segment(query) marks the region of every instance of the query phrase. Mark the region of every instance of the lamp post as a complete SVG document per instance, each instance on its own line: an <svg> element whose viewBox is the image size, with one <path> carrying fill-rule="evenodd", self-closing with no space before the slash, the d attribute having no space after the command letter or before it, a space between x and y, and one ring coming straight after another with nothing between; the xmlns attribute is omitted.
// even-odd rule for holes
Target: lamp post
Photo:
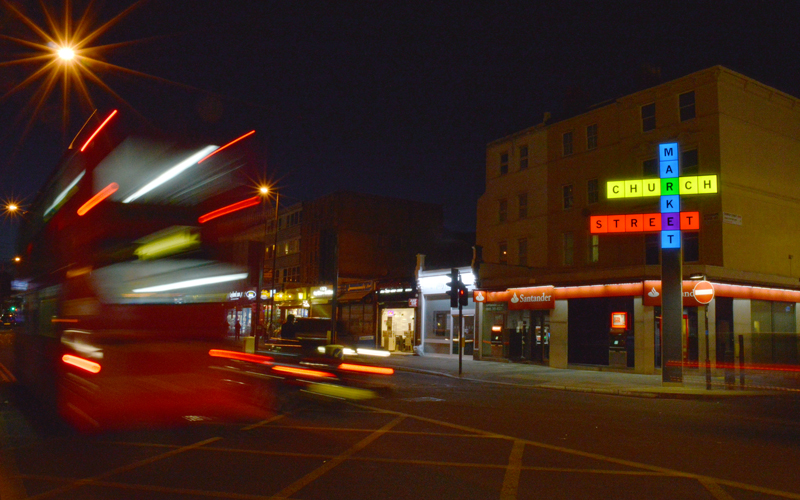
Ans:
<svg viewBox="0 0 800 500"><path fill-rule="evenodd" d="M261 321L261 295L263 287L264 256L266 252L267 226L266 201L269 190L268 186L259 186L259 193L262 197L262 218L264 219L263 228L263 236L264 244L258 260L258 273L259 271L257 286L255 301L255 319L253 328L254 342L254 352L258 345Z"/></svg>
<svg viewBox="0 0 800 500"><path fill-rule="evenodd" d="M279 192L276 191L274 218L274 234L272 252L272 262L271 283L270 294L271 298L270 321L270 335L274 331L273 327L274 321L274 315L276 306L275 301L275 284L276 264L278 229L279 199ZM266 226L266 217L265 219L265 228ZM266 244L266 235L265 237L265 246Z"/></svg>

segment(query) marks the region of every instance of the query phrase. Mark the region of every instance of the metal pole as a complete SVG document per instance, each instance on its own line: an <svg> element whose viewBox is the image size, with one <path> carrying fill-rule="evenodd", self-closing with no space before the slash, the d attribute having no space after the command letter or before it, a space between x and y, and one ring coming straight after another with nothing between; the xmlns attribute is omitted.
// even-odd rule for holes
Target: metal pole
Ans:
<svg viewBox="0 0 800 500"><path fill-rule="evenodd" d="M683 366L682 344L683 340L682 329L683 324L682 303L683 299L682 284L682 261L681 248L662 248L661 254L662 260L662 384L682 384Z"/></svg>
<svg viewBox="0 0 800 500"><path fill-rule="evenodd" d="M272 252L272 273L270 294L271 296L270 325L270 334L274 333L274 317L276 305L275 302L275 285L276 263L278 228L279 198L279 192L276 192L275 212L274 221L274 238ZM266 217L265 219L265 226L266 224ZM266 244L266 237L265 239L265 246Z"/></svg>
<svg viewBox="0 0 800 500"><path fill-rule="evenodd" d="M260 330L261 306L261 294L263 287L263 282L264 260L266 251L267 231L266 196L262 201L262 216L264 220L263 237L264 245L259 257L258 268L259 274L255 302L255 319L253 331L254 337L254 351L257 350Z"/></svg>
<svg viewBox="0 0 800 500"><path fill-rule="evenodd" d="M711 376L709 341L708 309L709 305L707 303L704 307L705 325L705 348L706 388L708 390L712 389Z"/></svg>
<svg viewBox="0 0 800 500"><path fill-rule="evenodd" d="M459 305L458 312L459 310L458 329L458 334L459 356L459 377L462 373L462 356L464 345L462 332L463 328L463 308L459 298Z"/></svg>

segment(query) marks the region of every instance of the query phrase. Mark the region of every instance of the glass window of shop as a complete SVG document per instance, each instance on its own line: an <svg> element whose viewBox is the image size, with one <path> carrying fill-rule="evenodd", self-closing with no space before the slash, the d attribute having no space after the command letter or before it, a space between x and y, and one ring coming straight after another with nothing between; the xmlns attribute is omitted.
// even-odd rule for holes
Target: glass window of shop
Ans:
<svg viewBox="0 0 800 500"><path fill-rule="evenodd" d="M416 310L413 308L388 308L382 310L381 321L381 346L386 350L398 352L412 352L413 347L415 318Z"/></svg>
<svg viewBox="0 0 800 500"><path fill-rule="evenodd" d="M539 363L547 363L549 359L549 342L550 338L549 311L545 310L511 310L507 312L506 335L508 344L507 357L512 360Z"/></svg>
<svg viewBox="0 0 800 500"><path fill-rule="evenodd" d="M795 307L795 303L756 300L751 300L752 337L748 340L750 345L745 347L751 351L752 363L763 364L797 364L800 359L798 355L798 340Z"/></svg>

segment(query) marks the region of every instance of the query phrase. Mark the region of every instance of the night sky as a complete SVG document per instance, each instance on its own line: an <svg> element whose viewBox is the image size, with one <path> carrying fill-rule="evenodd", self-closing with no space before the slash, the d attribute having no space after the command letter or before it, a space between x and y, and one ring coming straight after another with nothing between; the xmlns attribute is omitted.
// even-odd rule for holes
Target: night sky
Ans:
<svg viewBox="0 0 800 500"><path fill-rule="evenodd" d="M117 109L168 130L218 138L220 144L256 128L255 145L263 155L267 176L275 181L287 201L309 200L340 188L443 204L448 229L475 231L476 203L483 190L486 143L541 122L544 111L556 117L657 84L650 69L658 68L663 82L719 63L789 94L800 97L800 1L705 2L584 2L418 1L328 2L219 0L94 1L89 12L89 26L96 28L122 14L92 45L110 46L100 54L103 61L141 74L131 73L92 63L91 67L116 96L92 82L87 85L94 107L70 93L68 119L59 89L37 108L44 77L8 94L43 64L5 64L38 51L11 38L41 43L41 37L19 19L10 4L50 33L39 1L0 2L0 199L32 199L93 107ZM16 222L5 218L0 225L0 259L13 257ZM74 27L90 2L71 1ZM50 10L62 27L64 10Z"/></svg>

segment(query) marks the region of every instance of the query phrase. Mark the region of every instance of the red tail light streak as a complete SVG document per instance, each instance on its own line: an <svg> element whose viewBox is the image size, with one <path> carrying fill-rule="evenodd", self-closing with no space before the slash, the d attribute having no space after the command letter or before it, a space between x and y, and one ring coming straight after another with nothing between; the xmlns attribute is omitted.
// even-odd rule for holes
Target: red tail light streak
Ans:
<svg viewBox="0 0 800 500"><path fill-rule="evenodd" d="M214 155L232 145L255 133L255 130L253 130L240 137L217 149L200 160L196 163L201 163L210 157Z"/></svg>
<svg viewBox="0 0 800 500"><path fill-rule="evenodd" d="M232 359L267 365L272 364L273 358L266 356L241 352L215 349L211 349L208 354L213 357Z"/></svg>
<svg viewBox="0 0 800 500"><path fill-rule="evenodd" d="M111 183L96 194L80 207L77 212L79 216L83 216L85 214L95 206L115 192L119 189L119 185L116 183Z"/></svg>
<svg viewBox="0 0 800 500"><path fill-rule="evenodd" d="M62 361L67 364L74 366L88 372L95 374L101 372L101 365L95 362L86 359L71 355L66 354L62 356Z"/></svg>
<svg viewBox="0 0 800 500"><path fill-rule="evenodd" d="M372 374L389 375L394 374L394 368L372 366L364 365L360 365L347 363L343 363L339 365L339 369L347 371Z"/></svg>
<svg viewBox="0 0 800 500"><path fill-rule="evenodd" d="M273 371L284 373L297 376L302 376L318 378L332 378L335 376L330 373L321 371L302 368L291 367L287 366L273 366Z"/></svg>
<svg viewBox="0 0 800 500"><path fill-rule="evenodd" d="M227 214L252 206L259 204L261 200L260 195L247 199L210 212L203 215L198 218L198 222L202 224L208 221Z"/></svg>
<svg viewBox="0 0 800 500"><path fill-rule="evenodd" d="M117 110L114 110L102 123L89 138L81 148L80 151L83 152L88 146L94 138L104 127L111 119L113 117L117 114Z"/></svg>

